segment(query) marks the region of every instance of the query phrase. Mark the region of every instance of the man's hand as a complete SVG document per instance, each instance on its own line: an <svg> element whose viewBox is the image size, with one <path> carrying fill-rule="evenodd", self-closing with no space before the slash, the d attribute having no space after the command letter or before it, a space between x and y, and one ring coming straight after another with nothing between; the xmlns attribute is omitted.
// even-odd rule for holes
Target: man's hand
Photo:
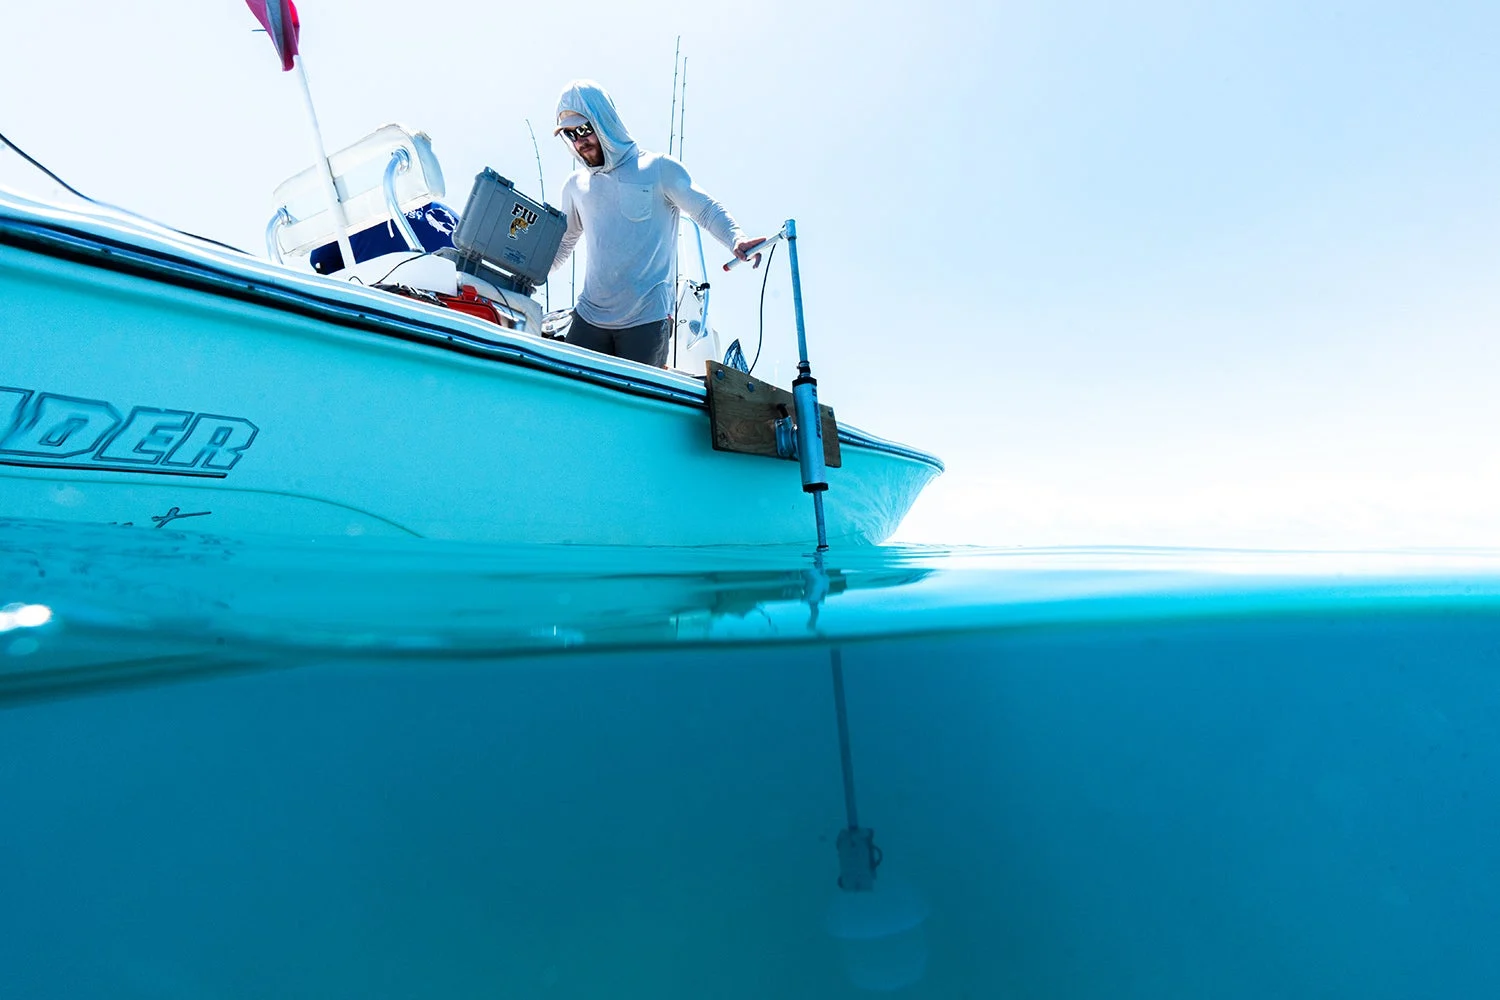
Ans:
<svg viewBox="0 0 1500 1000"><path fill-rule="evenodd" d="M765 242L765 238L753 238L740 241L735 245L734 250L735 256L742 261L748 261L752 259L748 253ZM752 268L758 268L761 261L761 253L754 254Z"/></svg>

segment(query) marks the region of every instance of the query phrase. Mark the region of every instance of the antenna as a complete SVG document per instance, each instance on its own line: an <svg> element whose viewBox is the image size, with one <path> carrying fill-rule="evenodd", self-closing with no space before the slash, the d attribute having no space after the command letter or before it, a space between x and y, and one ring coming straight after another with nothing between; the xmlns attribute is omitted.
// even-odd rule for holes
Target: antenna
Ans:
<svg viewBox="0 0 1500 1000"><path fill-rule="evenodd" d="M672 155L676 133L677 113L678 74L680 52L680 34L676 41L676 48L674 52L674 74L672 90L672 105L669 117L669 127L670 125L668 155Z"/></svg>
<svg viewBox="0 0 1500 1000"><path fill-rule="evenodd" d="M545 186L542 166L539 149L534 130L528 117L525 121L532 141L538 169L540 199L545 203ZM546 312L550 312L550 281L544 284L544 295Z"/></svg>

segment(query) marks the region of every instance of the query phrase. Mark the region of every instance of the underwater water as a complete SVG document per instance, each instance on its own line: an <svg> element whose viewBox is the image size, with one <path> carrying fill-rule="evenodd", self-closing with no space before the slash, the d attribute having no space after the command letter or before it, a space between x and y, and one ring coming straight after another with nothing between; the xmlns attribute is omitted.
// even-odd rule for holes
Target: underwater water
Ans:
<svg viewBox="0 0 1500 1000"><path fill-rule="evenodd" d="M1489 553L1364 554L891 548L803 551L514 549L423 543L232 540L185 532L0 520L0 997L854 998L1445 998L1500 996L1500 555ZM846 786L879 861L871 891L841 890L840 834L850 825Z"/></svg>

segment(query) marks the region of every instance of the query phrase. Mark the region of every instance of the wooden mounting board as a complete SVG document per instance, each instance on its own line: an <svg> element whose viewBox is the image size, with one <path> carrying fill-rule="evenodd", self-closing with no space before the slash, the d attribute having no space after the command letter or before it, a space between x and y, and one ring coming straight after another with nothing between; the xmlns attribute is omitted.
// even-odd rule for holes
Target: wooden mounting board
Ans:
<svg viewBox="0 0 1500 1000"><path fill-rule="evenodd" d="M716 362L708 361L706 383L713 448L719 450L780 458L777 452L774 425L785 414L795 415L794 397L791 392ZM841 466L841 456L833 408L820 403L825 465L835 468Z"/></svg>

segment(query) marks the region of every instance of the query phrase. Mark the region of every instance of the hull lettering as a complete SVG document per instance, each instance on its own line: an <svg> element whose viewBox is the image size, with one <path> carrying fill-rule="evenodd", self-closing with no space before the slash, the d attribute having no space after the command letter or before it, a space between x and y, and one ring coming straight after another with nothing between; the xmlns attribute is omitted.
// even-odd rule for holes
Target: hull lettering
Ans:
<svg viewBox="0 0 1500 1000"><path fill-rule="evenodd" d="M45 468L89 469L224 478L240 462L260 430L246 418L136 405L125 417L110 402L9 387L0 387L0 464Z"/></svg>

